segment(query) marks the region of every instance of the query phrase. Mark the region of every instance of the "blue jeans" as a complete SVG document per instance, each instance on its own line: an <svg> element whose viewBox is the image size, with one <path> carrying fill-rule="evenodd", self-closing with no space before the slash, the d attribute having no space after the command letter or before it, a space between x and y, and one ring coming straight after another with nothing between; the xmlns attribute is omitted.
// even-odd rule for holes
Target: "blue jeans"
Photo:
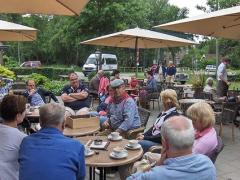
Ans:
<svg viewBox="0 0 240 180"><path fill-rule="evenodd" d="M99 117L100 125L101 128L102 126L102 124L109 118L106 116L99 116L99 113L95 111L92 111L88 113L92 116L94 116Z"/></svg>
<svg viewBox="0 0 240 180"><path fill-rule="evenodd" d="M148 151L150 147L151 148L152 146L156 146L161 144L157 143L147 140L140 140L139 143L141 145L144 152L144 153Z"/></svg>

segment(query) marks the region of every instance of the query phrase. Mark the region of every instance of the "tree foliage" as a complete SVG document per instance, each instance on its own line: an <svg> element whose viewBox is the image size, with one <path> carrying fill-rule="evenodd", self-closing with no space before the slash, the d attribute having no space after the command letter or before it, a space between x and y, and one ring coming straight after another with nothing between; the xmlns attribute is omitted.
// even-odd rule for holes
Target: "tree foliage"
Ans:
<svg viewBox="0 0 240 180"><path fill-rule="evenodd" d="M4 15L0 15L1 19L30 26L39 29L37 41L20 43L21 57L22 61L29 60L40 60L44 64L54 64L54 63L74 65L82 65L89 54L100 48L102 52L109 52L117 54L121 65L135 65L134 60L134 50L130 49L107 47L99 47L83 45L79 42L92 38L107 34L116 32L130 28L140 27L141 28L151 29L153 26L183 18L187 16L188 12L186 8L181 9L168 3L168 0L133 0L129 1L123 0L91 0L82 13L78 16L73 17L36 15L24 16L12 14ZM140 54L141 63L146 65L150 64L156 55L156 51L152 50L141 50L141 56ZM18 55L17 50L18 43L9 43L11 47L6 54L17 59ZM173 54L179 50L179 49L170 50ZM183 37L183 33L179 34L176 35Z"/></svg>

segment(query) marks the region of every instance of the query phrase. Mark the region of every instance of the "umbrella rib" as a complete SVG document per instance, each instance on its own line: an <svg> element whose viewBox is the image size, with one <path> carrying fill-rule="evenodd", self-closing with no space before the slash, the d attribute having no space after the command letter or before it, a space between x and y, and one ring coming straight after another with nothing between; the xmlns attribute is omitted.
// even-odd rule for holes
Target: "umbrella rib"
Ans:
<svg viewBox="0 0 240 180"><path fill-rule="evenodd" d="M78 16L78 14L72 9L63 3L59 0L56 0L57 2L70 11L75 15Z"/></svg>

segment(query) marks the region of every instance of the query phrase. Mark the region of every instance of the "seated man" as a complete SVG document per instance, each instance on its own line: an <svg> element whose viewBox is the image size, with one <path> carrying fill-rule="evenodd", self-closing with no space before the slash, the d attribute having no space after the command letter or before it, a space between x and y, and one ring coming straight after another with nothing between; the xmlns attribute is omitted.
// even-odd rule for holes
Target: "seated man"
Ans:
<svg viewBox="0 0 240 180"><path fill-rule="evenodd" d="M65 137L62 132L64 128L64 119L65 107L62 105L54 103L50 103L40 107L40 124L42 128L41 130L23 139L22 143L20 147L19 156L19 165L20 163L19 178L21 180L41 180L45 179L70 180L74 180L79 179L84 180L85 176L85 166L84 151L84 147L79 141L69 138Z"/></svg>
<svg viewBox="0 0 240 180"><path fill-rule="evenodd" d="M209 158L204 155L192 153L192 148L194 141L194 129L191 120L183 116L173 116L163 123L161 128L162 136L162 146L161 159L157 162L157 166L149 170L150 171L144 170L148 172L138 172L129 177L128 180L134 179L149 179L153 180L162 179L184 179L188 180L192 179L211 180L216 180L216 170L213 164Z"/></svg>
<svg viewBox="0 0 240 180"><path fill-rule="evenodd" d="M113 95L111 99L110 100L108 108L108 115L110 118L104 122L103 126L109 130L112 131L116 131L122 134L123 136L129 130L134 129L140 127L140 119L137 108L136 104L132 98L125 92L125 88L124 81L120 79L116 79L112 81L111 81L110 85L113 90Z"/></svg>
<svg viewBox="0 0 240 180"><path fill-rule="evenodd" d="M46 103L45 98L45 96L50 96L54 101L58 103L58 100L54 94L50 91L48 91L42 88L36 88L34 80L29 80L26 82L27 90L22 94L27 98L28 104L29 102L31 106L38 106L42 105Z"/></svg>
<svg viewBox="0 0 240 180"><path fill-rule="evenodd" d="M70 72L69 77L70 84L65 86L62 91L61 94L62 94L61 97L66 107L66 116L77 115L78 115L80 109L85 107L89 107L89 105L87 101L88 97L88 89L82 84L80 82L76 73L71 73Z"/></svg>

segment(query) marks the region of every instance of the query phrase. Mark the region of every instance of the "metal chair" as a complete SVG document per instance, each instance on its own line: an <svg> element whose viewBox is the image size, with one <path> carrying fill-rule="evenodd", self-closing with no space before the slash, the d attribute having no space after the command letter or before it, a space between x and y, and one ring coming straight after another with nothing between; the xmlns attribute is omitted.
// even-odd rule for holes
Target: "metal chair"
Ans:
<svg viewBox="0 0 240 180"><path fill-rule="evenodd" d="M154 110L154 105L156 101L158 103L158 107L160 111L160 93L158 92L152 92L154 93L150 93L148 96L150 103L152 102L153 108Z"/></svg>
<svg viewBox="0 0 240 180"><path fill-rule="evenodd" d="M220 112L216 112L216 122L220 124L219 135L220 136L222 137L223 131L223 125L229 125L230 123L232 130L232 139L234 142L235 138L235 127L234 122L236 119L240 103L240 102L223 102L222 105L221 110ZM215 103L214 106L216 106Z"/></svg>
<svg viewBox="0 0 240 180"><path fill-rule="evenodd" d="M150 116L150 111L149 111L146 109L139 107L138 106L138 110L141 122L141 127L140 127L136 129L130 130L128 131L126 136L128 140L129 139L135 139L139 133L145 132L144 131Z"/></svg>
<svg viewBox="0 0 240 180"><path fill-rule="evenodd" d="M211 154L207 156L212 160L213 163L215 163L216 160L220 152L223 150L224 146L224 145L220 136L217 137L218 142L217 146Z"/></svg>

